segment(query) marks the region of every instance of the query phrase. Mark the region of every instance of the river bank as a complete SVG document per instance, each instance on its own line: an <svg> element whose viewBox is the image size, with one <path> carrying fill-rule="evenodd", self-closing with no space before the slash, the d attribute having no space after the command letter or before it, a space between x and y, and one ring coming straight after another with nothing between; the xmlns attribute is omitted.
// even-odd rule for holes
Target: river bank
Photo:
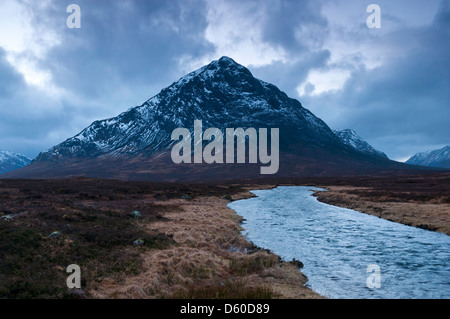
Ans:
<svg viewBox="0 0 450 319"><path fill-rule="evenodd" d="M165 221L149 224L149 231L160 232L172 235L177 245L165 250L145 252L142 256L144 261L142 271L136 276L126 278L124 282L119 284L111 280L104 280L92 293L95 298L280 298L287 299L306 298L323 298L305 286L307 279L300 271L297 263L281 261L279 257L272 253L254 246L241 235L241 218L232 210L225 206L231 201L253 197L248 188L242 192L223 198L212 196L201 196L187 200L177 199L166 201L163 205L180 207L175 211L169 208L170 213L163 215ZM267 185L250 187L263 189L274 187Z"/></svg>
<svg viewBox="0 0 450 319"><path fill-rule="evenodd" d="M73 178L57 180L0 180L0 231L2 238L0 245L0 298L183 298L321 298L305 286L307 279L299 270L300 263L282 262L278 256L254 246L241 235L241 217L225 206L232 200L252 196L248 189L273 187L269 185L246 187L239 183L234 184L226 183L218 185L139 182L100 179ZM68 289L66 284L67 274L66 269L71 263L81 267L81 290Z"/></svg>
<svg viewBox="0 0 450 319"><path fill-rule="evenodd" d="M244 225L248 239L256 245L271 250L285 260L299 259L304 263L303 273L308 277L310 288L322 295L330 298L347 299L398 299L418 298L423 299L447 299L450 295L448 283L450 250L450 237L444 234L411 227L349 209L322 203L312 196L313 192L323 189L307 186L281 186L268 190L260 190L252 192L258 197L234 202L228 205L247 220ZM374 267L379 270L380 283L376 288L368 283L369 278L368 270Z"/></svg>
<svg viewBox="0 0 450 319"><path fill-rule="evenodd" d="M182 207L163 216L168 220L151 226L155 231L173 235L178 247L159 252L156 256L149 253L144 254L144 270L137 276L129 278L120 287L104 282L101 289L94 293L95 297L134 298L143 298L178 297L182 298L211 297L212 292L217 293L217 282L220 288L226 282L237 280L242 292L244 287L263 291L270 286L269 298L320 298L319 295L304 286L307 279L294 265L280 261L277 256L265 251L260 251L255 254L255 248L240 235L242 229L240 217L224 206L230 202L222 197L208 197L200 196L188 201L175 198L163 205ZM259 189L271 189L279 185L310 185L324 188L329 191L315 193L319 201L341 207L348 208L396 222L429 230L436 230L448 234L450 222L448 189L450 180L448 174L383 178L355 178L298 180L291 183L255 184L239 185L243 190L230 196L234 200L249 198L254 196L248 191ZM198 266L198 270L191 270L193 264ZM240 266L247 270L237 270ZM168 274L166 268L172 269Z"/></svg>
<svg viewBox="0 0 450 319"><path fill-rule="evenodd" d="M265 182L247 181L237 183L193 184L158 183L78 178L59 180L0 180L0 231L3 237L0 246L0 298L217 298L224 297L249 298L256 297L279 298L321 298L304 285L307 280L295 264L280 261L276 255L253 246L241 236L242 225L239 216L226 206L230 201L254 196L248 191L256 189L270 189L280 185L305 185L326 188L329 192L317 193L319 199L330 204L353 209L395 221L449 234L450 173L420 176L331 178L307 178L292 180L273 180ZM67 264L80 264L82 275L82 291L75 294L66 288ZM136 210L141 213L141 218L135 219L130 213ZM132 244L138 239L143 239L143 246Z"/></svg>
<svg viewBox="0 0 450 319"><path fill-rule="evenodd" d="M407 225L433 231L438 231L450 236L450 173L437 175L400 177L396 178L343 180L339 183L315 184L327 190L314 193L318 200L328 204L351 209L381 218Z"/></svg>

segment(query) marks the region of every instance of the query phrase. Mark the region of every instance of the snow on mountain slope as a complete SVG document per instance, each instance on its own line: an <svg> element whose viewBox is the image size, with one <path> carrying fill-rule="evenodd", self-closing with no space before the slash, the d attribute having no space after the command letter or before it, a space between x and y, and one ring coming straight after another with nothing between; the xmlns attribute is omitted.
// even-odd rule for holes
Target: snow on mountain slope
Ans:
<svg viewBox="0 0 450 319"><path fill-rule="evenodd" d="M76 135L42 153L29 166L6 174L4 178L62 178L72 176L162 181L213 180L261 178L261 165L248 163L222 164L191 163L175 164L171 158L171 146L178 142L171 139L172 131L177 128L187 128L192 134L195 120L202 120L203 130L214 127L224 132L226 128L279 128L279 169L276 177L358 175L395 169L415 169L408 165L391 161L378 155L361 152L343 143L324 122L309 111L297 100L289 97L275 86L255 78L248 69L227 57L223 57L199 69L186 75L139 106L133 107L113 118L96 121Z"/></svg>
<svg viewBox="0 0 450 319"><path fill-rule="evenodd" d="M0 151L0 174L2 174L13 170L18 169L27 165L32 161L23 155L17 153L5 151Z"/></svg>
<svg viewBox="0 0 450 319"><path fill-rule="evenodd" d="M366 141L361 138L354 130L350 129L343 129L341 130L333 130L337 137L345 144L359 151L367 154L379 156L384 158L388 158L386 154L374 148Z"/></svg>
<svg viewBox="0 0 450 319"><path fill-rule="evenodd" d="M437 167L450 168L450 146L445 146L444 148L435 150L431 150L419 153L416 154L406 161L406 163L411 164L426 166Z"/></svg>
<svg viewBox="0 0 450 319"><path fill-rule="evenodd" d="M141 105L130 109L116 117L95 122L75 136L39 155L36 161L55 160L62 158L91 158L104 155L113 156L126 156L131 157L139 154L147 156L166 150L172 144L171 133L175 128L183 127L193 130L193 120L203 120L203 127L231 128L242 127L268 128L272 127L283 128L284 141L300 141L304 144L320 146L340 145L339 141L325 123L303 107L297 100L289 98L286 94L273 85L254 78L249 70L227 57L223 57L183 77Z"/></svg>

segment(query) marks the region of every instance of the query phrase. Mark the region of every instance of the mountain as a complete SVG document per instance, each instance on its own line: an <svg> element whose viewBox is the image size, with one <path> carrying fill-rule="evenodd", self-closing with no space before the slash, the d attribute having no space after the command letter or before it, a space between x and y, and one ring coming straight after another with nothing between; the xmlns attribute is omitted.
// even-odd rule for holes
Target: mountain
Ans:
<svg viewBox="0 0 450 319"><path fill-rule="evenodd" d="M446 146L441 149L434 150L430 150L425 152L418 153L416 154L406 161L406 163L410 164L426 166L435 167L450 168L450 146Z"/></svg>
<svg viewBox="0 0 450 319"><path fill-rule="evenodd" d="M378 157L388 158L386 154L374 148L366 141L361 138L354 130L350 129L344 129L340 130L333 130L336 136L345 144L353 148L358 151L371 155L380 156Z"/></svg>
<svg viewBox="0 0 450 319"><path fill-rule="evenodd" d="M1 174L14 170L21 168L31 163L31 160L23 155L16 153L5 151L0 151L0 174Z"/></svg>
<svg viewBox="0 0 450 319"><path fill-rule="evenodd" d="M178 80L139 106L133 107L114 118L96 121L76 135L42 153L28 167L1 176L7 178L45 178L75 176L166 181L244 178L260 178L260 164L174 164L170 156L172 146L177 142L170 139L175 128L187 128L192 133L195 120L202 120L203 128L218 128L224 132L226 128L279 128L279 169L276 176L302 176L367 174L372 171L399 169L410 169L410 166L369 154L362 153L342 143L326 124L305 108L297 100L290 98L275 86L255 78L248 69L227 57L222 57Z"/></svg>
<svg viewBox="0 0 450 319"><path fill-rule="evenodd" d="M67 157L76 158L95 157L107 154L115 156L144 154L148 156L166 150L171 143L171 134L174 129L180 127L192 128L194 119L203 119L203 127L233 128L238 127L277 127L284 126L286 133L302 131L300 139L321 145L336 145L337 140L326 124L306 109L296 100L288 98L287 95L274 86L254 78L249 70L227 57L223 58L187 75L138 107L132 108L114 118L95 122L77 135L39 155L37 161L53 160ZM293 133L292 138L298 139Z"/></svg>

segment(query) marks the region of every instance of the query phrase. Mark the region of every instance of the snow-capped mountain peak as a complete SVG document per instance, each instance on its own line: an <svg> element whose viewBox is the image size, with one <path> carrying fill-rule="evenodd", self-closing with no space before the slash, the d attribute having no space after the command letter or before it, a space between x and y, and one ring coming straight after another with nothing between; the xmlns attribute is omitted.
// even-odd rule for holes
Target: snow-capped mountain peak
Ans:
<svg viewBox="0 0 450 319"><path fill-rule="evenodd" d="M319 146L339 143L335 136L324 122L303 107L299 101L292 99L273 85L255 78L248 69L228 57L223 57L186 75L141 105L130 109L114 118L97 121L75 136L39 155L36 160L40 161L74 157L122 156L134 157L138 154L148 156L168 149L171 144L171 132L177 127L193 128L193 120L202 120L204 128L213 127L223 129L227 127L262 128L272 127L283 128L283 134L294 140L300 139L307 143L312 143Z"/></svg>
<svg viewBox="0 0 450 319"><path fill-rule="evenodd" d="M338 130L332 130L335 134L341 141L343 143L359 151L367 154L379 156L384 158L388 158L386 154L374 148L366 141L359 136L354 130L350 129L342 129Z"/></svg>
<svg viewBox="0 0 450 319"><path fill-rule="evenodd" d="M442 148L435 150L430 150L422 152L416 154L406 161L406 163L410 164L426 166L450 168L450 146L446 146Z"/></svg>
<svg viewBox="0 0 450 319"><path fill-rule="evenodd" d="M317 176L362 173L410 166L383 159L379 153L360 152L368 147L350 131L349 146L342 142L323 121L308 110L297 100L289 97L275 86L254 77L248 69L225 56L186 75L140 105L131 108L113 118L96 121L76 135L42 153L26 168L4 175L12 178L86 176L108 178L155 180L198 180L260 177L260 166L241 163L233 165L215 163L211 165L206 163L176 164L171 159L171 150L176 141L172 140L172 132L178 128L186 128L193 134L195 120L202 120L202 129L217 128L223 132L228 128L279 129L279 170L276 176ZM202 146L208 144L205 140Z"/></svg>
<svg viewBox="0 0 450 319"><path fill-rule="evenodd" d="M237 63L232 59L228 57L224 56L217 60L216 60L184 76L170 86L171 89L179 88L181 86L191 81L192 79L197 78L204 81L212 79L217 76L226 74L231 76L235 76L245 74L250 77L252 77L252 75L248 69L241 65Z"/></svg>
<svg viewBox="0 0 450 319"><path fill-rule="evenodd" d="M21 154L16 153L7 151L0 151L0 174L6 173L6 172L21 168L29 164L30 164L31 160L25 156Z"/></svg>

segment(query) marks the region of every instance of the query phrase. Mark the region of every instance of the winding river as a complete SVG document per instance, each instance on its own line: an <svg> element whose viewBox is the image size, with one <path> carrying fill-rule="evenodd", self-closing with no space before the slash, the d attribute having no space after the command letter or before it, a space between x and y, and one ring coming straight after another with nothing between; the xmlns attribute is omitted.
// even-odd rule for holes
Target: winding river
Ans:
<svg viewBox="0 0 450 319"><path fill-rule="evenodd" d="M431 299L450 298L450 237L444 234L407 226L355 211L322 203L312 196L313 190L322 190L314 187L294 186L288 186L265 190L252 191L257 197L233 202L227 205L245 219L243 235L257 246L271 250L285 260L289 261L294 258L303 262L304 266L302 271L309 279L308 286L319 294L331 298L350 298L354 299L371 298L408 299L412 298Z"/></svg>

